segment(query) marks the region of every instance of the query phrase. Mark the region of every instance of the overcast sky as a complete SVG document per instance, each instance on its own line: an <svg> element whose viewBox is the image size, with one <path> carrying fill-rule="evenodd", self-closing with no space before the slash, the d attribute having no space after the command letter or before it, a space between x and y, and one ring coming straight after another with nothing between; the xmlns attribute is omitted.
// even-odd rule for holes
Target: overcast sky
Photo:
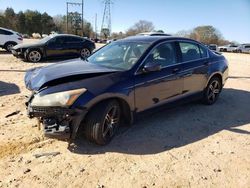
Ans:
<svg viewBox="0 0 250 188"><path fill-rule="evenodd" d="M250 43L250 0L153 0L113 0L113 3L111 7L112 21L112 31L118 32L126 30L136 22L140 20L147 20L153 22L156 29L161 29L168 33L175 33L181 30L190 30L196 26L205 25L214 25L223 34L224 38L233 41L237 41L242 43L246 42ZM4 10L8 7L12 7L17 12L21 10L24 11L28 9L35 10L42 12L46 12L53 16L59 14L66 14L66 0L0 0L0 10ZM84 11L84 17L94 25L95 15L97 12L98 22L98 29L100 30L104 6L103 0L84 0L85 4ZM80 10L80 7L71 7L70 10ZM81 2L81 0L67 0L70 2Z"/></svg>

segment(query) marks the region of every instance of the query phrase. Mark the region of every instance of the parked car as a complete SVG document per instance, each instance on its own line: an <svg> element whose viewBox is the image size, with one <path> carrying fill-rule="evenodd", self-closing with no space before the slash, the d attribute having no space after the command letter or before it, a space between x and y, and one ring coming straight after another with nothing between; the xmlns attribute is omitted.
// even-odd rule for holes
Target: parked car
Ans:
<svg viewBox="0 0 250 188"><path fill-rule="evenodd" d="M12 50L12 54L17 57L23 58L28 61L33 62L39 62L41 59L46 58L61 58L78 57L82 57L84 58L89 56L95 48L95 44L91 41L75 35L57 34L59 35L51 35L32 44L22 44L15 46Z"/></svg>
<svg viewBox="0 0 250 188"><path fill-rule="evenodd" d="M208 45L208 48L213 51L219 52L219 49L217 45L215 44L212 44Z"/></svg>
<svg viewBox="0 0 250 188"><path fill-rule="evenodd" d="M140 33L136 35L138 36L170 36L172 35L160 32L146 32L144 33Z"/></svg>
<svg viewBox="0 0 250 188"><path fill-rule="evenodd" d="M75 138L80 126L82 126L86 137L97 144L104 145L110 142L121 124L132 124L135 114L165 104L183 99L199 97L206 104L211 105L216 102L228 77L228 63L224 56L213 52L199 42L189 39L174 37L145 37L137 36L119 40L107 45L93 53L85 62L79 60L68 63L64 63L56 64L41 68L36 68L31 70L26 73L25 80L26 87L33 92L27 103L28 114L30 118L38 118L43 125L45 135L49 137L60 138Z"/></svg>
<svg viewBox="0 0 250 188"><path fill-rule="evenodd" d="M22 35L14 31L0 27L0 47L3 48L9 52L11 51L12 47L18 44L22 43L23 39Z"/></svg>
<svg viewBox="0 0 250 188"><path fill-rule="evenodd" d="M222 52L232 52L236 50L238 46L239 45L231 44L230 45L222 46L219 47L219 51Z"/></svg>
<svg viewBox="0 0 250 188"><path fill-rule="evenodd" d="M250 49L250 44L243 44L239 46L233 51L240 53L249 53Z"/></svg>

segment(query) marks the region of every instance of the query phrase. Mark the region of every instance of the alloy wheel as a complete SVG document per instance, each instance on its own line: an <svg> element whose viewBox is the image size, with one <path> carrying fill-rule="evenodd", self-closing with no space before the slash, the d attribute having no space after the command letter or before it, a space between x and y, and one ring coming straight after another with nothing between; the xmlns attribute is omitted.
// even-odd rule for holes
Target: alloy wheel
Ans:
<svg viewBox="0 0 250 188"><path fill-rule="evenodd" d="M117 128L118 128L118 126L120 118L120 113L119 108L118 106L114 106L112 107L111 107L105 117L103 124L102 131L102 135L104 139L105 137L105 139L113 137Z"/></svg>
<svg viewBox="0 0 250 188"><path fill-rule="evenodd" d="M209 102L213 103L218 97L220 93L221 88L220 84L218 80L215 80L211 82L208 89L207 98Z"/></svg>
<svg viewBox="0 0 250 188"><path fill-rule="evenodd" d="M90 56L91 54L90 50L86 48L83 48L81 51L81 57L85 58Z"/></svg>
<svg viewBox="0 0 250 188"><path fill-rule="evenodd" d="M12 49L14 45L12 44L8 44L7 46L7 50L9 53Z"/></svg>
<svg viewBox="0 0 250 188"><path fill-rule="evenodd" d="M41 53L37 51L31 51L29 54L29 60L33 62L37 62L41 60Z"/></svg>

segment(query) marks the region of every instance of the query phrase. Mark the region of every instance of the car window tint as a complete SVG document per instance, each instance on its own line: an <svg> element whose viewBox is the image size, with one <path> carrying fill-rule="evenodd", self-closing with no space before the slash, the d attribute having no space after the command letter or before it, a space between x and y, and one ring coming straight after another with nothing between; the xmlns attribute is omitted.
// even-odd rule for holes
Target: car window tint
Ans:
<svg viewBox="0 0 250 188"><path fill-rule="evenodd" d="M66 42L69 43L77 43L81 41L81 39L80 38L72 37L67 37Z"/></svg>
<svg viewBox="0 0 250 188"><path fill-rule="evenodd" d="M199 46L200 48L201 57L204 58L208 57L207 50L208 49L206 49L202 46L201 45ZM213 46L215 47L211 50L215 50L216 52L216 46Z"/></svg>
<svg viewBox="0 0 250 188"><path fill-rule="evenodd" d="M170 66L171 65L176 64L176 56L174 43L165 43L158 46L151 52L146 61L146 63L157 63L161 64L162 67Z"/></svg>
<svg viewBox="0 0 250 188"><path fill-rule="evenodd" d="M12 32L0 29L0 34L5 35L12 35L13 33Z"/></svg>
<svg viewBox="0 0 250 188"><path fill-rule="evenodd" d="M66 38L64 37L58 37L55 39L55 43L58 44L63 44L65 42Z"/></svg>
<svg viewBox="0 0 250 188"><path fill-rule="evenodd" d="M0 30L0 34L3 35L4 33L4 32L1 28Z"/></svg>
<svg viewBox="0 0 250 188"><path fill-rule="evenodd" d="M182 55L182 60L183 62L188 61L196 60L201 58L200 50L199 49L198 45L192 43L186 42L181 42L179 43Z"/></svg>

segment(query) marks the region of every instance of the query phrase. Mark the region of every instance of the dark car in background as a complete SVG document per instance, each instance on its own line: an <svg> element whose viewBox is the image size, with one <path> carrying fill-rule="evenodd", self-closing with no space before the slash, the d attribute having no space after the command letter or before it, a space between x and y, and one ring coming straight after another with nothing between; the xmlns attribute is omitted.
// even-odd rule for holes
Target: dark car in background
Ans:
<svg viewBox="0 0 250 188"><path fill-rule="evenodd" d="M184 38L155 36L150 37L140 36L136 36L117 41L105 46L97 51L84 61L78 60L67 63L60 63L41 68L36 68L31 70L26 73L25 80L26 87L33 92L27 103L28 114L30 118L37 118L43 124L45 135L49 137L60 138L69 138L73 139L76 137L78 130L83 130L86 136L89 140L101 145L109 143L114 136L119 126L124 123L129 124L133 123L134 115L143 111L185 98L200 99L206 104L210 105L216 102L228 77L228 63L224 56L213 52L202 44L196 41Z"/></svg>
<svg viewBox="0 0 250 188"><path fill-rule="evenodd" d="M12 48L12 53L14 56L22 58L30 62L38 62L43 59L62 58L66 58L81 57L85 58L91 55L91 54L95 48L95 43L85 38L74 35L60 34L56 34L58 35L52 35L38 41L39 42L28 44L24 44L16 45L16 46Z"/></svg>

